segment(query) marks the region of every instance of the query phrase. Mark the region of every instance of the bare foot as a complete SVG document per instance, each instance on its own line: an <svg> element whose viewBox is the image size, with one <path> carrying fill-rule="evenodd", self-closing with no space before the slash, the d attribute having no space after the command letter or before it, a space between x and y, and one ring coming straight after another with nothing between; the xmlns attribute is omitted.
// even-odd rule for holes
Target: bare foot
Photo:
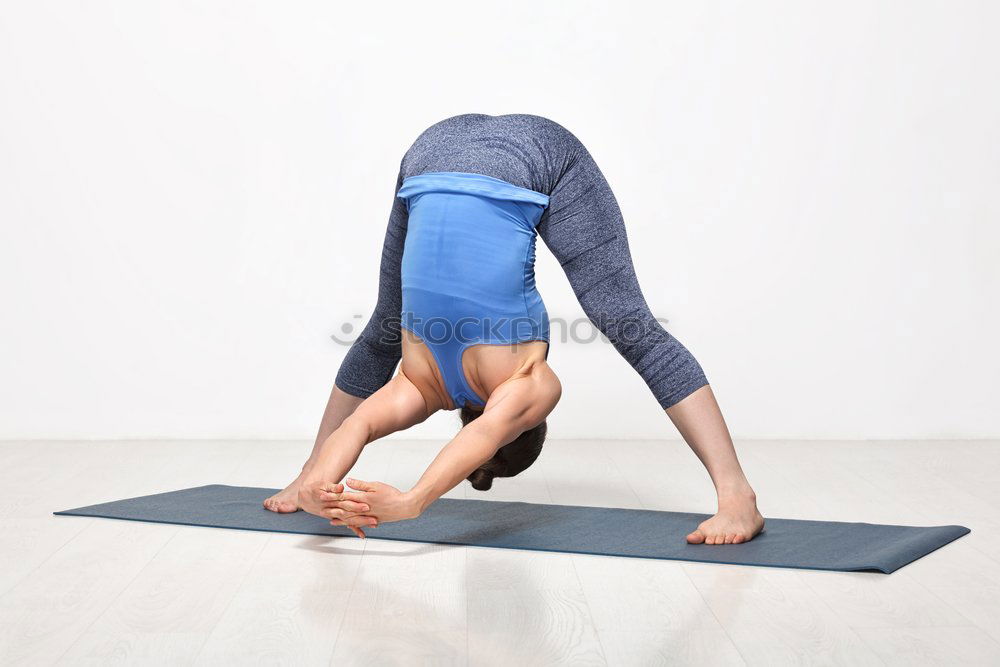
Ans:
<svg viewBox="0 0 1000 667"><path fill-rule="evenodd" d="M285 489L274 495L266 499L263 503L264 508L271 511L279 513L293 513L300 509L298 501L298 493L301 482L306 474L305 469Z"/></svg>
<svg viewBox="0 0 1000 667"><path fill-rule="evenodd" d="M751 494L719 499L719 510L717 514L701 523L698 528L685 538L689 544L736 544L748 541L761 532L764 526L764 519L757 509L755 495Z"/></svg>

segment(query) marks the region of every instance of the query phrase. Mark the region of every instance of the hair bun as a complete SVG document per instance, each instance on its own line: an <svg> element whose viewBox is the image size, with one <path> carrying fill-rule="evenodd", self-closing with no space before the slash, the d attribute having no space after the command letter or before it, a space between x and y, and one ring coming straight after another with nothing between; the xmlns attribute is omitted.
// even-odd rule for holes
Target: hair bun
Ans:
<svg viewBox="0 0 1000 667"><path fill-rule="evenodd" d="M474 489L482 491L490 490L495 474L486 469L482 468L478 468L468 478Z"/></svg>

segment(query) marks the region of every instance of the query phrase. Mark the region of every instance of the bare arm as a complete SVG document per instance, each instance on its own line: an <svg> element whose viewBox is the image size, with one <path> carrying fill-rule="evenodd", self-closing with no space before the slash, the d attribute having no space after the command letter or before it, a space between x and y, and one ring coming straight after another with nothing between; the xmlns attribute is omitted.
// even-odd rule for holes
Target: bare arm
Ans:
<svg viewBox="0 0 1000 667"><path fill-rule="evenodd" d="M454 487L494 455L499 448L515 439L524 431L536 426L547 417L561 396L561 386L552 369L542 360L529 371L511 378L498 387L489 398L482 415L465 426L438 454L411 490L402 492L384 483L349 479L348 484L357 491L330 494L327 498L332 501L351 501L369 506L369 511L346 512L339 520L332 521L336 525L353 525L367 517L374 517L380 522L415 518L442 495ZM350 505L336 505L350 511Z"/></svg>
<svg viewBox="0 0 1000 667"><path fill-rule="evenodd" d="M430 414L426 403L419 391L403 373L399 372L395 377L362 402L323 443L317 453L315 461L304 480L299 492L299 504L305 511L329 518L340 515L329 510L332 505L323 494L338 484L343 477L354 465L367 444L390 433L405 429L425 420Z"/></svg>
<svg viewBox="0 0 1000 667"><path fill-rule="evenodd" d="M523 432L538 425L554 408L561 394L561 386L549 366L542 361L531 374L513 377L495 390L488 400L482 415L465 426L438 454L409 493L420 513L445 493L453 488L494 455L498 449L514 440Z"/></svg>

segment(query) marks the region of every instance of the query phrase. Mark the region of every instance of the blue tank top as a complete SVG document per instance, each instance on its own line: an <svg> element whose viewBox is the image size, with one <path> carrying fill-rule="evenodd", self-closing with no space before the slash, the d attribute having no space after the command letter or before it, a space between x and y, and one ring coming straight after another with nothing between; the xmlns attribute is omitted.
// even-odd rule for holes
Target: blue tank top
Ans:
<svg viewBox="0 0 1000 667"><path fill-rule="evenodd" d="M535 340L549 341L549 322L545 306L535 284L534 270L536 226L549 200L548 196L489 176L462 172L430 172L406 178L397 194L408 208L408 222L401 267L402 306L401 325L419 337L431 351L456 409L467 402L481 406L487 401L471 388L462 369L462 354L469 346L482 343L505 344Z"/></svg>

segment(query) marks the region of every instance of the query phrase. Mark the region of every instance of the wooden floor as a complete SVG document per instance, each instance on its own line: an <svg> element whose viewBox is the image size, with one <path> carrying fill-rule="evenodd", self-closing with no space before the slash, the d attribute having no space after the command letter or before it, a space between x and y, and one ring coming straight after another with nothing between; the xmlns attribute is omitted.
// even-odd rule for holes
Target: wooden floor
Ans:
<svg viewBox="0 0 1000 667"><path fill-rule="evenodd" d="M52 516L54 510L209 483L275 487L292 477L306 451L304 442L41 442L0 444L0 480L6 495L0 507L0 665L96 664L485 665L569 665L1000 664L1000 442L745 442L739 451L766 516L930 525L960 523L974 532L891 575L788 570L342 538L324 538ZM714 510L709 478L682 442L550 441L535 466L517 478L497 480L488 495L463 484L448 496L703 512ZM441 445L431 442L384 441L370 446L352 474L404 487L416 479Z"/></svg>

